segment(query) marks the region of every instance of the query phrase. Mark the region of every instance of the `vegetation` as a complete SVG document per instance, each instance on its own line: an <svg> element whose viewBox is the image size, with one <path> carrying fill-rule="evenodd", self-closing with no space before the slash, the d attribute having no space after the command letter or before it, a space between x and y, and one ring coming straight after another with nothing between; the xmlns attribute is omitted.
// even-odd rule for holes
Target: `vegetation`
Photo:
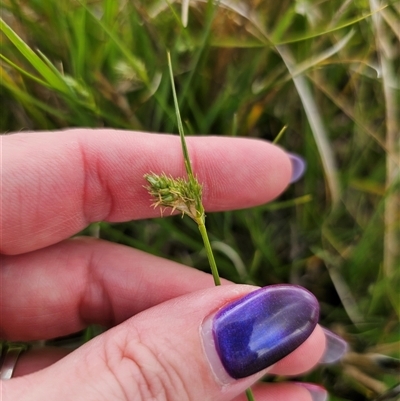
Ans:
<svg viewBox="0 0 400 401"><path fill-rule="evenodd" d="M303 155L308 164L306 175L275 202L252 209L208 215L207 225L221 275L234 281L263 285L286 282L304 285L318 297L322 310L321 323L347 338L353 350L342 363L332 367L322 366L300 379L321 383L329 389L332 401L376 400L399 380L399 360L373 357L371 353L400 358L399 180L400 6L397 1L233 0L180 2L169 1L63 0L3 0L1 7L1 133L23 130L50 130L74 126L109 127L156 132L178 132L166 54L171 51L180 110L187 134L249 136L273 141L284 125L288 127L279 142L285 149ZM99 223L99 235L103 238L128 245L202 269L209 270L206 255L194 221L177 217L122 224Z"/></svg>

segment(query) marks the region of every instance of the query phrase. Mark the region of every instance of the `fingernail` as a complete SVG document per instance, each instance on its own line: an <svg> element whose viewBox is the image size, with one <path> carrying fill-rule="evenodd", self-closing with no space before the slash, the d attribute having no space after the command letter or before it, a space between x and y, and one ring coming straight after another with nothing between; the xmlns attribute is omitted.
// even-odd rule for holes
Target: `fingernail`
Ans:
<svg viewBox="0 0 400 401"><path fill-rule="evenodd" d="M287 153L291 161L292 165L292 176L290 182L290 183L294 183L296 182L303 176L306 169L306 163L304 159L298 155L297 155L293 153Z"/></svg>
<svg viewBox="0 0 400 401"><path fill-rule="evenodd" d="M326 364L330 364L334 363L338 361L345 355L348 350L348 345L345 340L344 340L339 336L335 334L329 330L325 328L323 328L326 340L326 345L325 352L322 357L319 363Z"/></svg>
<svg viewBox="0 0 400 401"><path fill-rule="evenodd" d="M223 307L214 315L205 320L202 328L203 344L211 366L215 374L222 382L226 381L220 365L231 378L238 379L250 376L267 368L283 358L294 350L306 340L315 328L319 315L319 305L313 294L301 287L290 285L276 285L259 289Z"/></svg>
<svg viewBox="0 0 400 401"><path fill-rule="evenodd" d="M317 385L309 383L305 383L297 382L295 384L304 388L307 389L311 396L313 401L327 401L328 399L328 395L327 391L323 388Z"/></svg>

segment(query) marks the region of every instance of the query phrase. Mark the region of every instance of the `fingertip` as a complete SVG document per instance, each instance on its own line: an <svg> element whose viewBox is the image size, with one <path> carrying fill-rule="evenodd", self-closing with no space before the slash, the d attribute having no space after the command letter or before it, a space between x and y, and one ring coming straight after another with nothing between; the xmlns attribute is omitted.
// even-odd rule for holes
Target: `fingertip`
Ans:
<svg viewBox="0 0 400 401"><path fill-rule="evenodd" d="M322 387L318 385L310 383L298 382L294 384L305 389L310 393L308 394L312 397L312 401L327 401L328 397L328 394L326 390Z"/></svg>
<svg viewBox="0 0 400 401"><path fill-rule="evenodd" d="M266 141L252 138L230 138L208 137L206 141L199 138L188 138L194 152L194 170L199 172L198 177L203 186L203 198L206 209L212 212L246 208L262 205L276 198L286 189L290 182L292 171L292 164L288 155L283 149Z"/></svg>
<svg viewBox="0 0 400 401"><path fill-rule="evenodd" d="M307 339L314 330L318 320L319 309L317 301L313 295L301 287L288 285L275 285L261 288L219 310L217 314L204 321L203 342L209 357L216 351L223 366L223 371L227 372L231 378L237 379L244 378L263 371L295 350ZM226 380L225 376L219 377L218 374L221 370L219 365L217 371L212 363L216 358L209 358L210 365L218 378L222 383ZM207 350L206 345L213 343L212 348Z"/></svg>

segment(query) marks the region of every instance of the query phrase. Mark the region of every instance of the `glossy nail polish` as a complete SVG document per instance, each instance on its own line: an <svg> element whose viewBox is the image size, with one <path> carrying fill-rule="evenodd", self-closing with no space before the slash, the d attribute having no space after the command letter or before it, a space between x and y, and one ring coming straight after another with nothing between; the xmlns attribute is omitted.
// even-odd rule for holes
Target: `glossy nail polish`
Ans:
<svg viewBox="0 0 400 401"><path fill-rule="evenodd" d="M330 364L334 363L338 361L345 355L348 350L348 345L345 340L340 337L329 330L325 328L323 328L326 340L326 346L325 351L319 363L326 364Z"/></svg>
<svg viewBox="0 0 400 401"><path fill-rule="evenodd" d="M314 329L317 323L319 315L319 306L317 300L310 292L301 287L289 285L276 285L259 289L225 306L216 313L212 320L212 334L216 350L224 368L231 378L237 379L246 377L263 370L281 359L293 351L307 339Z"/></svg>
<svg viewBox="0 0 400 401"><path fill-rule="evenodd" d="M304 174L306 169L306 164L305 160L301 157L297 155L292 153L288 153L292 166L292 176L290 182L290 183L294 183L298 181Z"/></svg>

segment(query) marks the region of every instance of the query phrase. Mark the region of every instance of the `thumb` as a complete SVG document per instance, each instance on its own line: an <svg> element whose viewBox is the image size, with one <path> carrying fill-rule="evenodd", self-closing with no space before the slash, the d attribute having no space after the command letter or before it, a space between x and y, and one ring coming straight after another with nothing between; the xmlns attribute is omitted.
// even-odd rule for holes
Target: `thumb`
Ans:
<svg viewBox="0 0 400 401"><path fill-rule="evenodd" d="M228 285L196 292L173 299L140 313L92 340L53 365L35 373L1 383L3 400L38 401L44 399L62 401L70 400L79 401L103 400L140 401L156 400L161 401L232 400L258 379L267 369L301 345L315 329L318 317L318 304L313 295L301 287L286 285L279 285L260 288L241 285ZM307 368L319 358L322 350L313 358L306 358Z"/></svg>

